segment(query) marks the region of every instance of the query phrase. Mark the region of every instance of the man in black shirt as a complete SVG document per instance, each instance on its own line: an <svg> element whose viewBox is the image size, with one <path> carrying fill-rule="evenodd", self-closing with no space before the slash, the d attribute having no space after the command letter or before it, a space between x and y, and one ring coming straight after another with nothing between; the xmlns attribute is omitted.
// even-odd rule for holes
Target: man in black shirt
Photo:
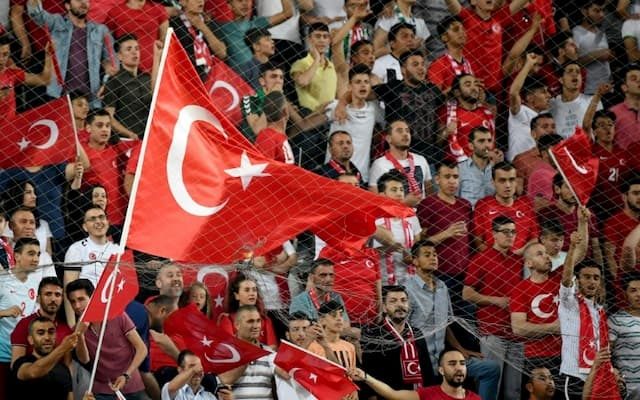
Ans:
<svg viewBox="0 0 640 400"><path fill-rule="evenodd" d="M72 400L72 380L68 365L70 361L70 353L75 347L78 341L78 333L74 333L66 337L59 346L55 348L55 341L56 329L54 323L46 317L38 317L32 321L29 327L29 335L28 340L33 348L33 353L18 358L13 365L12 373L13 384L10 390L13 394L9 398L39 399L60 400Z"/></svg>

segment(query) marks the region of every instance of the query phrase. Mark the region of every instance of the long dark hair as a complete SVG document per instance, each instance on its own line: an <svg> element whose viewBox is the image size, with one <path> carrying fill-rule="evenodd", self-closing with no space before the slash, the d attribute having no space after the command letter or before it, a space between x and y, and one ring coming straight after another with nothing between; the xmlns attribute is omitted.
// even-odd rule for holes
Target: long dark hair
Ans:
<svg viewBox="0 0 640 400"><path fill-rule="evenodd" d="M16 179L10 181L6 189L2 195L2 205L7 214L10 216L18 209L24 207L24 195L27 184L31 185L35 193L37 194L36 185L30 180L14 180ZM40 227L39 216L37 210L37 198L36 200L36 207L29 207L34 215L36 223L36 227Z"/></svg>
<svg viewBox="0 0 640 400"><path fill-rule="evenodd" d="M257 288L257 282L251 277L242 272L238 272L231 280L228 286L227 292L226 294L224 308L227 313L231 314L235 313L238 309L240 305L234 294L239 293L241 283L246 281L250 281L255 283ZM258 309L261 315L265 316L262 300L259 289L256 302L256 306Z"/></svg>

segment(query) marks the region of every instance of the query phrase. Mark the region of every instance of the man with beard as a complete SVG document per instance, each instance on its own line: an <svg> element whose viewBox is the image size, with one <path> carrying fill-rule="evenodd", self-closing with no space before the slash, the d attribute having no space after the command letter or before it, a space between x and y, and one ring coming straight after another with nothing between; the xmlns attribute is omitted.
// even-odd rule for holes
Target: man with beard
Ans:
<svg viewBox="0 0 640 400"><path fill-rule="evenodd" d="M605 0L586 0L580 4L583 17L581 24L574 27L572 31L578 50L578 62L586 67L587 75L585 83L584 93L590 95L594 94L597 90L598 86L611 80L611 72L609 61L613 60L615 56L612 50L608 48L607 35L602 31L601 26L604 19L604 12Z"/></svg>
<svg viewBox="0 0 640 400"><path fill-rule="evenodd" d="M14 387L12 387L14 396L18 396L29 399L73 400L72 379L68 365L70 358L70 353L75 347L78 342L79 333L74 333L64 338L60 344L56 347L56 326L48 317L42 316L31 321L28 328L29 332L28 340L33 349L32 353L22 356L16 360L13 366Z"/></svg>
<svg viewBox="0 0 640 400"><path fill-rule="evenodd" d="M384 376L387 383L392 387L410 390L418 386L428 386L437 382L432 365L426 340L421 332L410 325L408 320L410 305L407 291L401 286L384 286L382 290L383 300L383 319L381 323L366 327L362 332L364 346L363 351L363 367L375 376Z"/></svg>
<svg viewBox="0 0 640 400"><path fill-rule="evenodd" d="M233 395L229 387L223 386L218 390L210 391L201 384L205 375L201 361L199 357L189 350L182 350L178 357L178 375L169 382L164 385L162 391L162 400L189 400L193 399L210 400L233 400Z"/></svg>
<svg viewBox="0 0 640 400"><path fill-rule="evenodd" d="M386 139L390 149L381 157L375 160L372 164L369 175L369 190L375 193L378 193L377 181L385 173L393 169L397 170L407 178L407 184L405 188L406 195L404 199L405 204L414 207L421 201L424 196L430 194L432 189L430 169L426 159L422 155L415 153L409 151L412 139L411 131L407 121L397 118L389 124L388 133Z"/></svg>
<svg viewBox="0 0 640 400"><path fill-rule="evenodd" d="M89 0L65 0L64 5L69 14L52 14L44 10L39 0L29 0L27 6L29 15L36 24L47 27L51 34L60 66L65 91L77 91L91 94L91 106L95 108L102 104L97 95L102 83L101 68L110 76L114 76L118 69L112 45L113 39L107 27L87 20L87 13L89 9ZM47 95L55 98L60 97L63 90L61 83L52 78L47 88Z"/></svg>
<svg viewBox="0 0 640 400"><path fill-rule="evenodd" d="M63 288L62 284L57 277L44 277L38 286L37 299L40 308L34 313L20 320L11 334L12 364L19 358L32 352L32 347L28 339L29 335L29 326L32 321L40 317L46 317L54 323L55 327L56 346L60 344L62 340L72 332L66 322L59 319L58 314L63 301Z"/></svg>
<svg viewBox="0 0 640 400"><path fill-rule="evenodd" d="M536 65L540 63L540 57L533 53L527 54L526 61L522 69L519 71L512 84L509 93L509 116L508 121L509 139L507 157L508 161L513 161L515 157L522 153L535 147L536 143L532 135L531 128L531 120L539 114L549 109L551 96L548 91L546 84L540 79L529 75ZM522 91L524 94L524 105L521 96Z"/></svg>
<svg viewBox="0 0 640 400"><path fill-rule="evenodd" d="M441 123L445 130L447 137L447 158L463 161L472 155L472 150L469 146L469 136L472 130L478 127L482 127L490 131L492 136L492 142L495 146L495 122L493 113L480 102L484 90L479 81L471 74L462 74L454 78L451 89L452 99L442 108ZM493 146L490 150L495 151Z"/></svg>
<svg viewBox="0 0 640 400"><path fill-rule="evenodd" d="M622 183L621 188L624 209L611 217L607 220L604 228L605 244L605 258L608 266L613 275L615 276L620 265L623 246L625 239L640 221L640 174L634 173L627 177Z"/></svg>
<svg viewBox="0 0 640 400"><path fill-rule="evenodd" d="M399 400L444 400L453 399L480 400L479 395L463 388L463 384L466 378L466 360L463 354L456 350L445 350L440 354L438 371L443 378L442 384L438 386L423 387L416 390L395 390L385 383L369 375L360 369L355 369L350 371L350 375L353 380L365 382L370 387L379 395L384 398Z"/></svg>
<svg viewBox="0 0 640 400"><path fill-rule="evenodd" d="M482 126L478 126L473 128L469 134L468 146L471 151L471 156L458 164L460 175L460 181L457 192L459 197L470 202L473 208L480 199L495 194L495 189L492 180L492 171L493 163L490 156L491 152L494 147L494 135L490 130Z"/></svg>
<svg viewBox="0 0 640 400"><path fill-rule="evenodd" d="M528 382L527 382L525 387L529 395L528 400L550 400L554 398L555 392L555 386L554 377L548 369L544 367L539 367L530 371Z"/></svg>
<svg viewBox="0 0 640 400"><path fill-rule="evenodd" d="M336 179L340 176L346 174L354 175L357 179L359 187L364 185L362 174L355 164L351 161L354 151L354 147L350 133L342 130L336 130L331 133L328 139L330 160L321 167L318 173L331 179ZM368 174L368 163L365 170Z"/></svg>

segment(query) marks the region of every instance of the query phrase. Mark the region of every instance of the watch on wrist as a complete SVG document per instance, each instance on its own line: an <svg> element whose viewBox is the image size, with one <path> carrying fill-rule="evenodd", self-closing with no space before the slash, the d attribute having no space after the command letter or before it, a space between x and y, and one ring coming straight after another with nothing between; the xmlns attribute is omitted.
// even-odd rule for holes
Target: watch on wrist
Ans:
<svg viewBox="0 0 640 400"><path fill-rule="evenodd" d="M124 372L126 373L123 373L120 375L124 376L126 381L128 382L131 378L131 377L128 373Z"/></svg>

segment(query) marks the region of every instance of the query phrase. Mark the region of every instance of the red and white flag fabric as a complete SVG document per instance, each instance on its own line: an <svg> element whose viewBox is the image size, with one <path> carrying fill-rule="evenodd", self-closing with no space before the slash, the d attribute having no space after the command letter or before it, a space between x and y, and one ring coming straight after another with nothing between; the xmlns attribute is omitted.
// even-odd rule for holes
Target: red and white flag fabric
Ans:
<svg viewBox="0 0 640 400"><path fill-rule="evenodd" d="M77 150L73 116L70 101L67 95L40 106L18 114L13 118L3 118L0 124L0 132L2 132L5 151L0 152L0 168L25 167L50 165L63 163L74 159Z"/></svg>
<svg viewBox="0 0 640 400"><path fill-rule="evenodd" d="M622 400L619 389L617 384L617 380L612 370L613 366L609 360L599 365L593 380L591 390L590 400L608 399L609 400Z"/></svg>
<svg viewBox="0 0 640 400"><path fill-rule="evenodd" d="M179 42L171 35L162 66L148 133L145 137L129 209L131 223L127 244L130 248L180 261L208 264L228 264L243 258L249 251L257 256L265 254L303 231L310 230L325 240L344 237L350 240L338 241L337 246L361 245L375 232L375 218L387 216L407 217L414 214L413 210L396 201L323 177L295 166L278 162L266 157L247 141L221 110L213 104Z"/></svg>
<svg viewBox="0 0 640 400"><path fill-rule="evenodd" d="M244 96L255 95L255 90L247 82L223 61L213 56L213 65L205 83L205 87L215 105L226 114L229 119L235 126L239 126L242 121L241 103Z"/></svg>
<svg viewBox="0 0 640 400"><path fill-rule="evenodd" d="M296 382L319 400L338 400L358 390L357 386L347 377L346 370L342 367L289 342L283 340L279 347L275 360L275 364L287 372Z"/></svg>
<svg viewBox="0 0 640 400"><path fill-rule="evenodd" d="M205 371L217 374L239 367L257 359L270 354L270 352L243 340L237 338L219 328L215 322L204 315L193 303L185 307L175 311L170 316L173 322L170 329L165 332L169 335L181 335L187 347L200 357Z"/></svg>
<svg viewBox="0 0 640 400"><path fill-rule="evenodd" d="M131 251L125 251L121 257L116 271L116 261L117 255L112 255L109 260L102 274L86 308L82 320L86 322L102 322L105 315L107 304L112 292L112 297L107 316L108 321L122 314L129 303L135 298L138 293L139 287L137 275L133 259L133 255Z"/></svg>
<svg viewBox="0 0 640 400"><path fill-rule="evenodd" d="M552 147L550 154L560 172L582 205L586 205L595 186L597 178L599 161L598 158L593 156L591 148L591 141L585 132L581 128L576 128L575 134Z"/></svg>

